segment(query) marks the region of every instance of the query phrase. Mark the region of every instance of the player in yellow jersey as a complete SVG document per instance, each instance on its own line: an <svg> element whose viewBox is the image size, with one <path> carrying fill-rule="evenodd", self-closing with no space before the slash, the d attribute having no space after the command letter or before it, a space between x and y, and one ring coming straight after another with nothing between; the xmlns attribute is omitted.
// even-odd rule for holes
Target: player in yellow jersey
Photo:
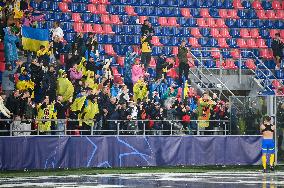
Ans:
<svg viewBox="0 0 284 188"><path fill-rule="evenodd" d="M264 173L268 172L267 167L267 158L269 155L269 160L270 170L273 171L274 171L275 150L275 143L273 137L274 137L275 125L271 124L271 117L269 116L264 116L263 121L263 122L260 127L260 131L261 131L263 136L262 145L262 157L263 171Z"/></svg>

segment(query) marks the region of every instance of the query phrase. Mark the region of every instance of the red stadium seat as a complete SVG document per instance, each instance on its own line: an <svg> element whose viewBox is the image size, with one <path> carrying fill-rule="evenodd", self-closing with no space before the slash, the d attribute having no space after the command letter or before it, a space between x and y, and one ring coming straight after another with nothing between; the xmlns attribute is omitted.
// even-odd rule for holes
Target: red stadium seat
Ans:
<svg viewBox="0 0 284 188"><path fill-rule="evenodd" d="M235 70L239 68L235 65L234 60L230 59L226 59L225 61L225 65L224 68L226 69L230 69Z"/></svg>
<svg viewBox="0 0 284 188"><path fill-rule="evenodd" d="M238 38L237 41L237 45L241 48L247 48L247 45L245 40L241 38Z"/></svg>
<svg viewBox="0 0 284 188"><path fill-rule="evenodd" d="M112 29L111 25L105 24L101 27L103 28L103 33L106 34L114 34L116 33L112 31Z"/></svg>
<svg viewBox="0 0 284 188"><path fill-rule="evenodd" d="M98 12L96 6L97 5L92 4L88 4L87 8L89 9L87 10L93 14L98 14Z"/></svg>
<svg viewBox="0 0 284 188"><path fill-rule="evenodd" d="M167 26L168 25L167 18L165 17L159 17L158 19L158 23L162 26Z"/></svg>
<svg viewBox="0 0 284 188"><path fill-rule="evenodd" d="M260 10L263 9L260 1L258 0L254 0L252 3L252 7L256 10Z"/></svg>
<svg viewBox="0 0 284 188"><path fill-rule="evenodd" d="M203 18L197 18L197 25L200 27L207 27L208 26L205 19Z"/></svg>
<svg viewBox="0 0 284 188"><path fill-rule="evenodd" d="M106 44L105 46L104 44L104 49L106 54L113 56L117 55L116 54L114 50L112 45L110 45Z"/></svg>
<svg viewBox="0 0 284 188"><path fill-rule="evenodd" d="M160 43L159 38L160 37L154 36L153 35L151 42L154 46L162 46L164 45Z"/></svg>
<svg viewBox="0 0 284 188"><path fill-rule="evenodd" d="M241 29L240 30L240 36L243 38L251 38L250 34L248 30L249 29L243 28Z"/></svg>
<svg viewBox="0 0 284 188"><path fill-rule="evenodd" d="M107 5L111 3L107 0L99 0L100 5L101 4L104 4Z"/></svg>
<svg viewBox="0 0 284 188"><path fill-rule="evenodd" d="M200 46L197 39L193 37L190 37L189 40L189 44L193 47L200 47Z"/></svg>
<svg viewBox="0 0 284 188"><path fill-rule="evenodd" d="M128 15L132 16L136 16L137 14L134 9L134 7L130 6L125 6L125 10Z"/></svg>
<svg viewBox="0 0 284 188"><path fill-rule="evenodd" d="M139 19L140 24L143 24L144 22L147 18L147 16L140 16Z"/></svg>
<svg viewBox="0 0 284 188"><path fill-rule="evenodd" d="M261 38L259 34L259 29L253 28L255 29L251 29L250 32L250 36L253 38Z"/></svg>
<svg viewBox="0 0 284 188"><path fill-rule="evenodd" d="M71 0L62 0L62 2L67 3L69 3L73 1Z"/></svg>
<svg viewBox="0 0 284 188"><path fill-rule="evenodd" d="M121 67L125 67L124 66L125 57L119 56L117 58L117 65L118 63Z"/></svg>
<svg viewBox="0 0 284 188"><path fill-rule="evenodd" d="M284 17L284 10L276 10L275 17L277 19L282 19L283 21Z"/></svg>
<svg viewBox="0 0 284 188"><path fill-rule="evenodd" d="M271 38L275 38L275 34L280 32L278 31L280 30L272 29L270 31L270 36Z"/></svg>
<svg viewBox="0 0 284 188"><path fill-rule="evenodd" d="M111 15L110 18L112 24L122 24L122 21L121 23L120 19L118 15Z"/></svg>
<svg viewBox="0 0 284 188"><path fill-rule="evenodd" d="M80 13L72 13L72 20L75 22L83 22L81 19Z"/></svg>
<svg viewBox="0 0 284 188"><path fill-rule="evenodd" d="M108 14L107 9L106 11L106 6L102 4L99 4L97 7L98 14Z"/></svg>
<svg viewBox="0 0 284 188"><path fill-rule="evenodd" d="M219 9L219 16L222 18L228 18L227 11L226 9Z"/></svg>
<svg viewBox="0 0 284 188"><path fill-rule="evenodd" d="M217 25L214 18L209 18L208 17L207 22L208 27L215 28L219 26Z"/></svg>
<svg viewBox="0 0 284 188"><path fill-rule="evenodd" d="M237 14L237 9L231 9L227 10L227 13L228 17L226 18L230 18L235 19L239 18Z"/></svg>
<svg viewBox="0 0 284 188"><path fill-rule="evenodd" d="M199 37L203 36L201 35L199 30L196 26L195 28L192 28L191 31L191 35L193 35L195 37Z"/></svg>
<svg viewBox="0 0 284 188"><path fill-rule="evenodd" d="M83 32L83 23L81 23L77 22L73 24L74 30L76 32Z"/></svg>
<svg viewBox="0 0 284 188"><path fill-rule="evenodd" d="M231 36L227 28L221 28L219 34L220 32L221 37L227 38L231 38Z"/></svg>
<svg viewBox="0 0 284 188"><path fill-rule="evenodd" d="M256 13L259 19L267 19L267 17L264 10L256 10Z"/></svg>
<svg viewBox="0 0 284 188"><path fill-rule="evenodd" d="M250 69L255 70L256 68L256 67L255 63L253 59L247 59L245 62L246 67Z"/></svg>
<svg viewBox="0 0 284 188"><path fill-rule="evenodd" d="M100 4L99 0L91 0L89 1L93 4Z"/></svg>
<svg viewBox="0 0 284 188"><path fill-rule="evenodd" d="M226 41L226 38L218 38L218 43L219 47L224 48L228 48L229 47Z"/></svg>
<svg viewBox="0 0 284 188"><path fill-rule="evenodd" d="M109 17L109 15L101 15L101 22L105 24L112 24L112 22Z"/></svg>
<svg viewBox="0 0 284 188"><path fill-rule="evenodd" d="M258 39L257 38L256 43L259 48L267 48L267 47L266 43L264 39Z"/></svg>
<svg viewBox="0 0 284 188"><path fill-rule="evenodd" d="M273 0L272 5L273 9L278 10L283 9L283 3L282 1L282 6L281 8L281 3L277 0Z"/></svg>
<svg viewBox="0 0 284 188"><path fill-rule="evenodd" d="M213 28L212 27L211 32L212 37L217 38L223 37L222 36L221 34L220 36L219 29L218 28Z"/></svg>
<svg viewBox="0 0 284 188"><path fill-rule="evenodd" d="M257 48L258 47L256 43L255 39L247 39L246 43L247 43L248 48Z"/></svg>
<svg viewBox="0 0 284 188"><path fill-rule="evenodd" d="M0 62L0 72L4 72L5 70L5 62Z"/></svg>
<svg viewBox="0 0 284 188"><path fill-rule="evenodd" d="M59 5L59 9L63 12L70 12L69 7L68 9L68 4L64 2L60 2Z"/></svg>
<svg viewBox="0 0 284 188"><path fill-rule="evenodd" d="M272 51L266 48L264 49L260 49L260 57L264 58L265 59L272 59L273 58L273 54Z"/></svg>
<svg viewBox="0 0 284 188"><path fill-rule="evenodd" d="M5 62L5 56L4 52L0 52L0 60L1 62Z"/></svg>
<svg viewBox="0 0 284 188"><path fill-rule="evenodd" d="M233 59L239 59L240 57L240 50L238 49L234 49L231 51L231 55Z"/></svg>
<svg viewBox="0 0 284 188"><path fill-rule="evenodd" d="M99 24L95 24L93 27L93 31L97 34L103 34L103 30L101 25Z"/></svg>
<svg viewBox="0 0 284 188"><path fill-rule="evenodd" d="M215 59L220 59L221 55L220 51L216 48L212 48L211 51L212 49L211 56Z"/></svg>
<svg viewBox="0 0 284 188"><path fill-rule="evenodd" d="M281 82L280 84L279 80L273 80L272 82L272 86L276 89L281 87Z"/></svg>
<svg viewBox="0 0 284 188"><path fill-rule="evenodd" d="M267 10L266 13L266 17L269 19L275 19L276 17L274 10Z"/></svg>
<svg viewBox="0 0 284 188"><path fill-rule="evenodd" d="M192 17L190 13L190 9L188 8L181 8L181 15L186 18Z"/></svg>
<svg viewBox="0 0 284 188"><path fill-rule="evenodd" d="M233 7L236 9L242 9L243 8L241 0L233 0Z"/></svg>
<svg viewBox="0 0 284 188"><path fill-rule="evenodd" d="M150 64L149 62L149 67L154 68L156 68L156 61L154 57L151 57Z"/></svg>
<svg viewBox="0 0 284 188"><path fill-rule="evenodd" d="M172 54L176 56L177 56L178 52L178 47L177 46L173 46L172 50Z"/></svg>
<svg viewBox="0 0 284 188"><path fill-rule="evenodd" d="M206 8L202 8L200 11L200 15L204 18L208 18L211 17L209 13L209 10Z"/></svg>
<svg viewBox="0 0 284 188"><path fill-rule="evenodd" d="M226 26L225 22L223 18L218 18L220 19L216 19L216 23L217 27L222 28L227 28L227 24Z"/></svg>
<svg viewBox="0 0 284 188"><path fill-rule="evenodd" d="M89 32L93 32L93 28L91 24L84 23L83 28L84 32L88 32L87 33Z"/></svg>
<svg viewBox="0 0 284 188"><path fill-rule="evenodd" d="M284 38L284 32L283 28L280 32L280 36L283 40Z"/></svg>
<svg viewBox="0 0 284 188"><path fill-rule="evenodd" d="M168 24L166 25L171 26L179 26L179 24L177 22L176 17L169 17L167 22Z"/></svg>

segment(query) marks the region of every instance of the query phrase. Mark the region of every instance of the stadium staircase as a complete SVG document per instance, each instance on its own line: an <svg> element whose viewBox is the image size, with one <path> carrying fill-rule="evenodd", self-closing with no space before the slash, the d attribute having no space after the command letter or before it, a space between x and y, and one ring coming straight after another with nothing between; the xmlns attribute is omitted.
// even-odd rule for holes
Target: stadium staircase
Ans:
<svg viewBox="0 0 284 188"><path fill-rule="evenodd" d="M256 0L252 1L246 0L56 0L48 1L44 0L40 2L32 0L30 4L34 9L45 14L46 21L38 22L38 28L51 29L54 21L60 21L65 34L65 39L69 44L73 42L76 32L91 32L96 33L98 37L100 54L114 57L113 71L117 82L122 81L124 57L129 45L133 47L134 51L139 52L141 23L147 18L155 28L155 35L152 40L153 48L152 56L156 56L162 53L168 56L177 57L178 47L182 40L186 40L191 49L190 55L195 61L191 66L193 75L196 80L202 87L209 83L204 83L204 79L208 81L212 80L210 76L213 69L218 69L235 71L240 70L251 70L255 76L255 80L260 87L261 94L275 94L274 89L283 85L284 74L282 70L274 71L275 65L271 49L271 41L275 33L279 33L284 40L284 2L277 0ZM150 64L152 76L156 75L154 68L157 60L153 57ZM219 80L223 89L228 90L226 84ZM202 73L202 69L209 72L209 76Z"/></svg>

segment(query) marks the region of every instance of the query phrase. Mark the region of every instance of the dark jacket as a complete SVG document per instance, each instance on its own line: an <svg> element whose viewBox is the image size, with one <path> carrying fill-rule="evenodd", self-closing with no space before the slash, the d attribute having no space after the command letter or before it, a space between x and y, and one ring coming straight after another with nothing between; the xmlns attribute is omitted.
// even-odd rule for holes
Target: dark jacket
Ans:
<svg viewBox="0 0 284 188"><path fill-rule="evenodd" d="M284 43L281 41L280 41L273 39L275 40L273 40L271 45L274 57L279 56L279 57L283 57L283 55Z"/></svg>
<svg viewBox="0 0 284 188"><path fill-rule="evenodd" d="M177 54L180 63L187 63L187 55L188 51L186 47L183 47L179 46L178 51L178 56Z"/></svg>
<svg viewBox="0 0 284 188"><path fill-rule="evenodd" d="M154 33L154 31L153 27L148 27L150 26L146 25L143 24L141 28L141 34L143 35L147 32L145 31L149 31L149 33Z"/></svg>

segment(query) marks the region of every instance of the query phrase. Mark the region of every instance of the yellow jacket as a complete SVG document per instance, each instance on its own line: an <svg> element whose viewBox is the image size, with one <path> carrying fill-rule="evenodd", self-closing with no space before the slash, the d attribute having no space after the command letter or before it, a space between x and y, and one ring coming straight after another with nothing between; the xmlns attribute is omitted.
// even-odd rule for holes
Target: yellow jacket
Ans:
<svg viewBox="0 0 284 188"><path fill-rule="evenodd" d="M141 39L141 47L142 45L141 50L143 52L152 52L152 50L148 41L147 40L148 37L147 36L143 36Z"/></svg>
<svg viewBox="0 0 284 188"><path fill-rule="evenodd" d="M42 104L39 104L37 107L38 112L36 120L37 119L56 119L57 114L54 111L54 104L47 105L47 107L45 108L41 108ZM38 125L38 128L40 132L44 132L52 130L50 129L51 125L51 121L37 121Z"/></svg>
<svg viewBox="0 0 284 188"><path fill-rule="evenodd" d="M50 52L49 48L46 48L44 51L40 50L37 51L37 57L39 57L45 55L51 55L51 50Z"/></svg>
<svg viewBox="0 0 284 188"><path fill-rule="evenodd" d="M133 88L134 96L133 95L135 103L137 100L138 99L142 100L147 98L147 93L148 93L146 84L140 80L138 80L135 84Z"/></svg>
<svg viewBox="0 0 284 188"><path fill-rule="evenodd" d="M79 114L78 118L83 120L83 122L90 126L93 126L94 125L94 121L91 119L94 119L96 114L100 113L99 112L99 108L97 103L95 102L90 101L92 100L87 100L87 103L85 108L84 108L83 112ZM80 126L82 125L82 121L80 121Z"/></svg>

